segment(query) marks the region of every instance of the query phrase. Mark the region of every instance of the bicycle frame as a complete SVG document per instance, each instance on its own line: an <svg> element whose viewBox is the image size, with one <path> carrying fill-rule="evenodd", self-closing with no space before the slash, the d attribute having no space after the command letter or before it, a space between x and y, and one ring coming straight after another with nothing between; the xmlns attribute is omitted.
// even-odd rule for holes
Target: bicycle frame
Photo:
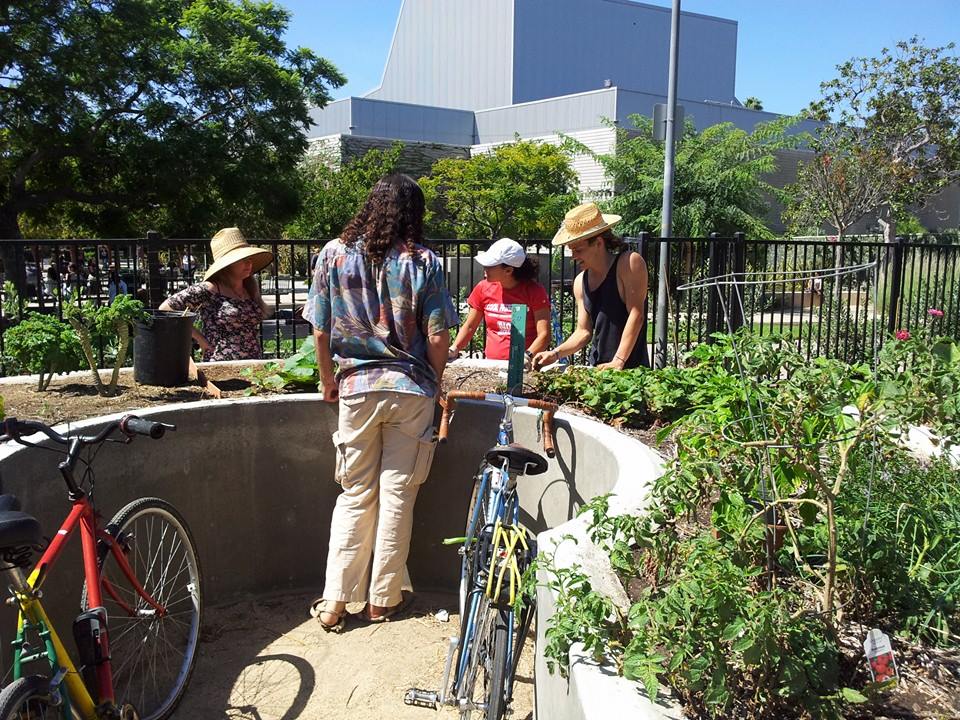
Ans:
<svg viewBox="0 0 960 720"><path fill-rule="evenodd" d="M65 671L63 679L67 689L69 700L84 720L96 720L98 706L77 670L60 638L55 631L40 601L40 589L69 539L79 526L80 531L88 608L102 607L102 589L133 617L138 611L123 602L110 580L98 573L98 544L102 543L110 551L130 585L145 602L162 617L167 610L148 594L136 578L120 546L112 535L99 527L94 506L85 494L73 501L72 510L27 579L20 568L12 568L5 571L10 581L10 586L19 606L18 629L18 640L22 640L25 624L46 628L56 657L49 659ZM109 650L109 633L105 627L100 639L105 659L95 667L96 677L96 696L100 704L114 705L115 700ZM14 663L14 679L20 677L22 645L18 642L15 650Z"/></svg>

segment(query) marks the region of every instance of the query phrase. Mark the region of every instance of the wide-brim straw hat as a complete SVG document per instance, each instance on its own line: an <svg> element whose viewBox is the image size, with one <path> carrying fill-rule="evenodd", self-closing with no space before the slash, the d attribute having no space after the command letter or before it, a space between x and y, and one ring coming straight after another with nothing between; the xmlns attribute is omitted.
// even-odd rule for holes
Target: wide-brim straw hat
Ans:
<svg viewBox="0 0 960 720"><path fill-rule="evenodd" d="M559 230L552 240L552 246L562 246L578 240L590 238L600 234L620 222L622 217L618 215L601 213L599 209L595 203L586 203L575 207L567 212Z"/></svg>
<svg viewBox="0 0 960 720"><path fill-rule="evenodd" d="M208 280L217 273L232 264L243 259L250 258L253 266L253 272L258 272L268 265L273 262L274 256L272 252L249 244L240 230L235 227L220 229L211 240L211 249L214 259L204 275L204 281Z"/></svg>

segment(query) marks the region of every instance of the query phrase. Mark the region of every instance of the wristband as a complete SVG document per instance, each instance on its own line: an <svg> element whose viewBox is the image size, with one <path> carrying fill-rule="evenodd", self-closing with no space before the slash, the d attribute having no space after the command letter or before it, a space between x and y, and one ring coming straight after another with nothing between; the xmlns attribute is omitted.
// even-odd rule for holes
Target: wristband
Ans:
<svg viewBox="0 0 960 720"><path fill-rule="evenodd" d="M619 360L623 363L625 364L626 360L620 356L619 355L615 355L614 358L614 360Z"/></svg>

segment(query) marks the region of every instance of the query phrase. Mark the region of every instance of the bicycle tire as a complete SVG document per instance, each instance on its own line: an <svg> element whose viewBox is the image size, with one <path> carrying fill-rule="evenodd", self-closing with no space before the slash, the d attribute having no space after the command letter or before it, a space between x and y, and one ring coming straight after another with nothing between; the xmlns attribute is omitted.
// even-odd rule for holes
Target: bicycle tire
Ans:
<svg viewBox="0 0 960 720"><path fill-rule="evenodd" d="M485 598L480 610L485 616L474 635L475 640L465 678L465 684L461 696L466 701L460 711L461 720L471 720L475 709L482 707L484 720L503 720L507 709L507 675L509 671L508 644L511 631L510 611L495 608ZM482 675L482 690L478 695L477 681Z"/></svg>
<svg viewBox="0 0 960 720"><path fill-rule="evenodd" d="M8 685L0 693L0 720L55 720L61 717L61 708L50 705L50 678L38 675L19 678Z"/></svg>
<svg viewBox="0 0 960 720"><path fill-rule="evenodd" d="M107 610L112 670L117 703L132 703L142 720L163 720L171 715L182 697L195 665L203 608L201 571L193 537L182 515L166 501L150 497L133 501L119 511L106 528L121 544L132 568L144 590L166 608L167 614L161 617L133 590L117 567L109 548L101 543L97 567L102 578L106 574L122 600L137 613L134 617L105 591L101 591L103 603ZM88 609L86 582L82 599L83 608Z"/></svg>
<svg viewBox="0 0 960 720"><path fill-rule="evenodd" d="M487 703L486 712L486 720L503 720L507 707L507 675L509 662L508 653L508 640L512 630L509 611L499 610L494 619L490 644L492 649L488 658L489 666L486 690Z"/></svg>

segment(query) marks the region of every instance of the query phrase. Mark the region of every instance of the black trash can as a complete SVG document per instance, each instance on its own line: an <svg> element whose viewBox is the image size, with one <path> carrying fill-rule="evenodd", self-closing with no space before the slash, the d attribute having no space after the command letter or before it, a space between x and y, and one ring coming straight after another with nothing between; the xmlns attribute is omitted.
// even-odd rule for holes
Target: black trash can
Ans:
<svg viewBox="0 0 960 720"><path fill-rule="evenodd" d="M136 322L134 338L134 378L137 383L160 386L172 387L186 385L189 381L189 363L192 346L192 330L196 315L192 313L171 312L156 310L147 310L151 317L144 322Z"/></svg>

